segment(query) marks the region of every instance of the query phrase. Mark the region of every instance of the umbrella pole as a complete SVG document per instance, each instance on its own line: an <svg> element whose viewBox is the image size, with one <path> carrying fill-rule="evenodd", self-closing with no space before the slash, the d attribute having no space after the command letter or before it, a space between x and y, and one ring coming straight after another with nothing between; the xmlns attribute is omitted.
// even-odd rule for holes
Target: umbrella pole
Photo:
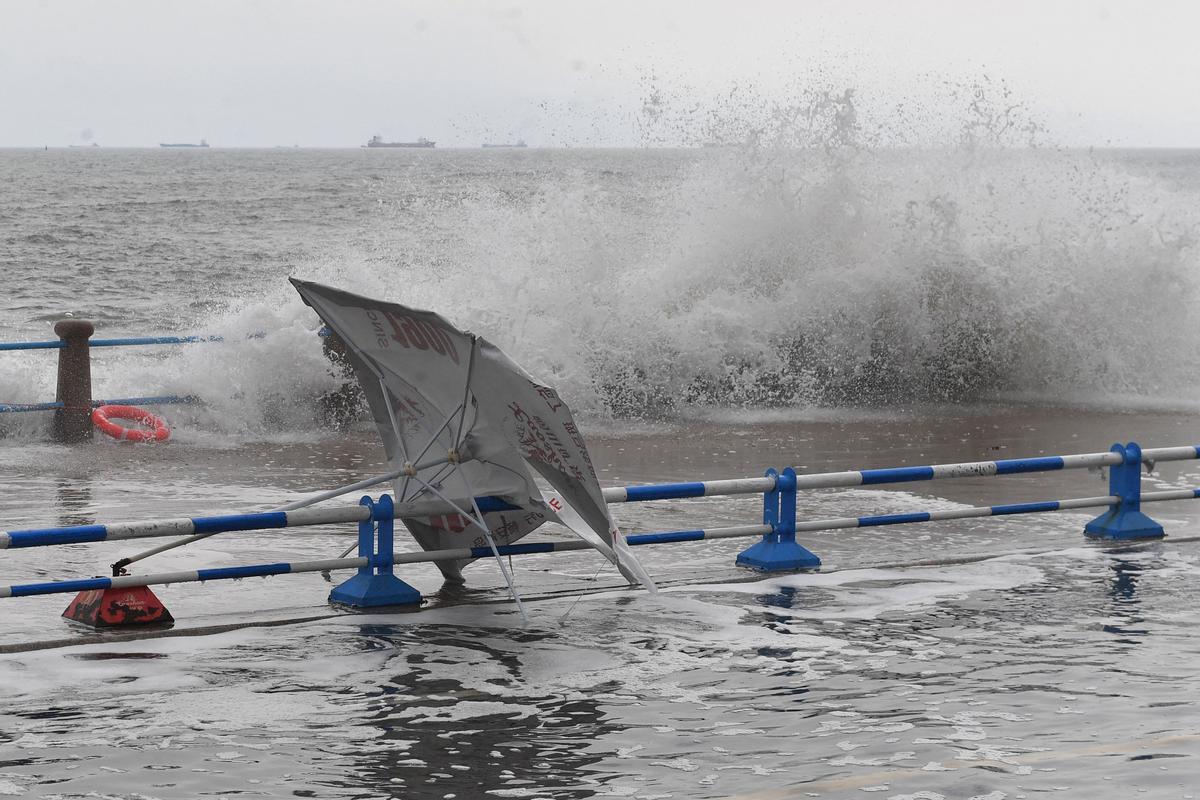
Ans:
<svg viewBox="0 0 1200 800"><path fill-rule="evenodd" d="M407 465L409 461L407 450L394 411L391 395L382 372L378 369L368 360L360 354L366 364L374 369L378 380L381 393L396 442L399 449L402 462ZM407 493L410 477L406 470L401 470L400 474L404 474L404 480L399 492L398 502L404 502L407 498Z"/></svg>
<svg viewBox="0 0 1200 800"><path fill-rule="evenodd" d="M478 342L478 337L471 333L471 347L466 378L464 385L464 393L462 401L459 408L461 412L456 430L454 436L455 447L458 448L461 444L467 406L470 398L470 393L471 381L475 364L475 358Z"/></svg>

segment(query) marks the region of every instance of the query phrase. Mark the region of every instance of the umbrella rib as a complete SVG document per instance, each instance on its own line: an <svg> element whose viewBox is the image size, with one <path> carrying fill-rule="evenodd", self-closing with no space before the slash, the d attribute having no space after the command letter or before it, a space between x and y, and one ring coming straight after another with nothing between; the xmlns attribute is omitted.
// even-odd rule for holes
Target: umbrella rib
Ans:
<svg viewBox="0 0 1200 800"><path fill-rule="evenodd" d="M438 472L429 479L429 483L439 483L447 476L446 468L448 465L452 471L454 466L449 462L445 460L439 468ZM427 490L423 489L418 489L413 495L408 502L413 502L419 498Z"/></svg>
<svg viewBox="0 0 1200 800"><path fill-rule="evenodd" d="M483 532L498 566L508 585L511 594L525 624L529 622L527 614L515 586L515 580L509 572L502 559L490 530L486 525L480 524L479 526ZM473 509L477 516L480 523L484 523L484 518L474 494L473 489L464 471L460 468L457 473L462 480Z"/></svg>
<svg viewBox="0 0 1200 800"><path fill-rule="evenodd" d="M289 504L272 509L269 511L288 511L306 507L363 488L367 488L396 478L405 473L403 468L372 477L341 487L327 491L313 497L295 501ZM443 457L415 464L415 469L420 470L437 466L443 466L450 463L447 458Z"/></svg>
<svg viewBox="0 0 1200 800"><path fill-rule="evenodd" d="M375 374L380 387L394 435L401 452L401 456L404 462L408 462L407 449L396 418L392 402L390 401L391 393L387 386L385 377L382 370L356 346L347 337L342 337L343 341L356 352L363 364Z"/></svg>
<svg viewBox="0 0 1200 800"><path fill-rule="evenodd" d="M417 455L415 460L419 461L436 441L440 434L460 411L460 407L455 407L447 416L441 425L437 428L428 441ZM457 436L453 446L457 448Z"/></svg>
<svg viewBox="0 0 1200 800"><path fill-rule="evenodd" d="M456 433L454 439L456 449L461 445L467 405L470 396L471 382L473 375L478 339L477 335L471 334L471 345L467 372L465 377L463 399L458 410L461 412Z"/></svg>
<svg viewBox="0 0 1200 800"><path fill-rule="evenodd" d="M410 462L407 451L394 410L391 393L387 386L382 370L374 369L376 374L395 440L400 450L400 455L403 463L407 466ZM404 502L407 498L410 475L405 474L400 493L399 501ZM401 472L407 473L408 469Z"/></svg>
<svg viewBox="0 0 1200 800"><path fill-rule="evenodd" d="M455 415L459 415L458 426L453 438L452 447L456 451L460 446L467 405L470 394L470 387L475 361L475 355L478 337L471 333L471 346L467 372L465 377L463 398L462 402L451 411L443 422L435 431L417 456L417 460L423 457L436 441L440 434L453 419ZM435 482L441 479L443 470L439 470L439 474L434 476L432 480ZM419 491L414 497L414 499L420 495ZM405 499L406 490L401 499ZM407 477L405 487L407 489Z"/></svg>
<svg viewBox="0 0 1200 800"><path fill-rule="evenodd" d="M435 488L418 477L413 479L422 484L481 530L492 552L509 589L511 595L521 615L524 622L528 623L528 617L523 604L517 591L512 577L505 566L490 531L484 523L482 513L471 492L470 484L460 470L458 474L462 478L468 494L471 498L471 506L478 518L473 515L448 498Z"/></svg>

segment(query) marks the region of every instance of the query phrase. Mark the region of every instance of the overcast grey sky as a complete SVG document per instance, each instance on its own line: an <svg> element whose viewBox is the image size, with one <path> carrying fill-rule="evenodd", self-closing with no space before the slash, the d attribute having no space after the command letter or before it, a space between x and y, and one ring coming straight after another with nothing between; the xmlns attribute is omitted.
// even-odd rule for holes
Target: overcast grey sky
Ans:
<svg viewBox="0 0 1200 800"><path fill-rule="evenodd" d="M677 107L709 102L735 85L784 103L797 87L814 82L857 88L857 96L897 102L919 97L939 81L999 80L1050 129L1053 141L1069 145L1200 146L1200 2L935 2L931 0L822 0L710 2L703 0L502 1L262 0L5 0L0 5L0 146L60 146L93 138L104 146L134 146L206 138L215 146L356 146L376 132L389 139L434 138L443 146L477 146L481 141L525 138L532 145L635 145L646 141L638 132L639 110L652 87Z"/></svg>

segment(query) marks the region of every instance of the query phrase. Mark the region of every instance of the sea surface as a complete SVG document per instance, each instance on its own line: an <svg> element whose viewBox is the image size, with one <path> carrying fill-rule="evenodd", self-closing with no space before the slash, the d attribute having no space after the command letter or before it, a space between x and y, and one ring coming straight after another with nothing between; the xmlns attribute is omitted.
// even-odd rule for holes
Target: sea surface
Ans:
<svg viewBox="0 0 1200 800"><path fill-rule="evenodd" d="M93 319L100 337L220 333L222 343L95 350L93 396L196 395L199 405L161 407L173 434L164 445L50 444L45 413L0 413L0 530L267 509L384 470L379 436L364 418L332 419L323 409L344 378L324 357L316 319L285 281L293 275L434 310L494 341L577 410L603 485L759 476L768 466L814 472L1105 451L1116 441L1158 446L1200 443L1200 152L997 149L774 148L762 145L683 150L0 150L0 341L48 341L59 318ZM98 635L61 620L68 596L0 600L0 795L57 798L875 798L1200 797L1200 502L1147 504L1168 538L1119 548L1083 539L1083 511L802 534L824 563L820 572L762 576L734 566L748 539L638 548L661 592L632 589L592 551L511 559L530 620L523 624L493 562L470 566L465 588L446 587L428 564L399 570L428 600L421 612L363 615L330 609L326 595L347 572L158 587L177 624L152 636ZM799 515L813 519L1106 495L1105 475L1078 471L804 492ZM145 572L336 557L355 540L348 525L220 535L139 563ZM737 525L761 519L761 497L747 496L618 505L615 518L629 532ZM2 551L0 584L108 574L111 562L143 549L135 542ZM54 351L0 352L0 404L54 399ZM1155 464L1144 489L1200 487L1200 462Z"/></svg>

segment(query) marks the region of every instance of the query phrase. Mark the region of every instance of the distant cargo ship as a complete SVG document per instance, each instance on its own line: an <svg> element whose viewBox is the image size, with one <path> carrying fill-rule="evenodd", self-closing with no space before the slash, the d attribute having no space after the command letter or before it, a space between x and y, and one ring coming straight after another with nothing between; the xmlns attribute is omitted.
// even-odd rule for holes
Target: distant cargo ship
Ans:
<svg viewBox="0 0 1200 800"><path fill-rule="evenodd" d="M382 140L381 136L375 134L364 147L373 148L434 148L437 143L422 137L415 142L386 142Z"/></svg>
<svg viewBox="0 0 1200 800"><path fill-rule="evenodd" d="M160 147L165 148L207 148L210 146L205 139L201 139L199 143L160 143Z"/></svg>
<svg viewBox="0 0 1200 800"><path fill-rule="evenodd" d="M527 146L524 140L520 140L515 143L486 143L482 144L482 148L488 149L497 148L526 148Z"/></svg>

